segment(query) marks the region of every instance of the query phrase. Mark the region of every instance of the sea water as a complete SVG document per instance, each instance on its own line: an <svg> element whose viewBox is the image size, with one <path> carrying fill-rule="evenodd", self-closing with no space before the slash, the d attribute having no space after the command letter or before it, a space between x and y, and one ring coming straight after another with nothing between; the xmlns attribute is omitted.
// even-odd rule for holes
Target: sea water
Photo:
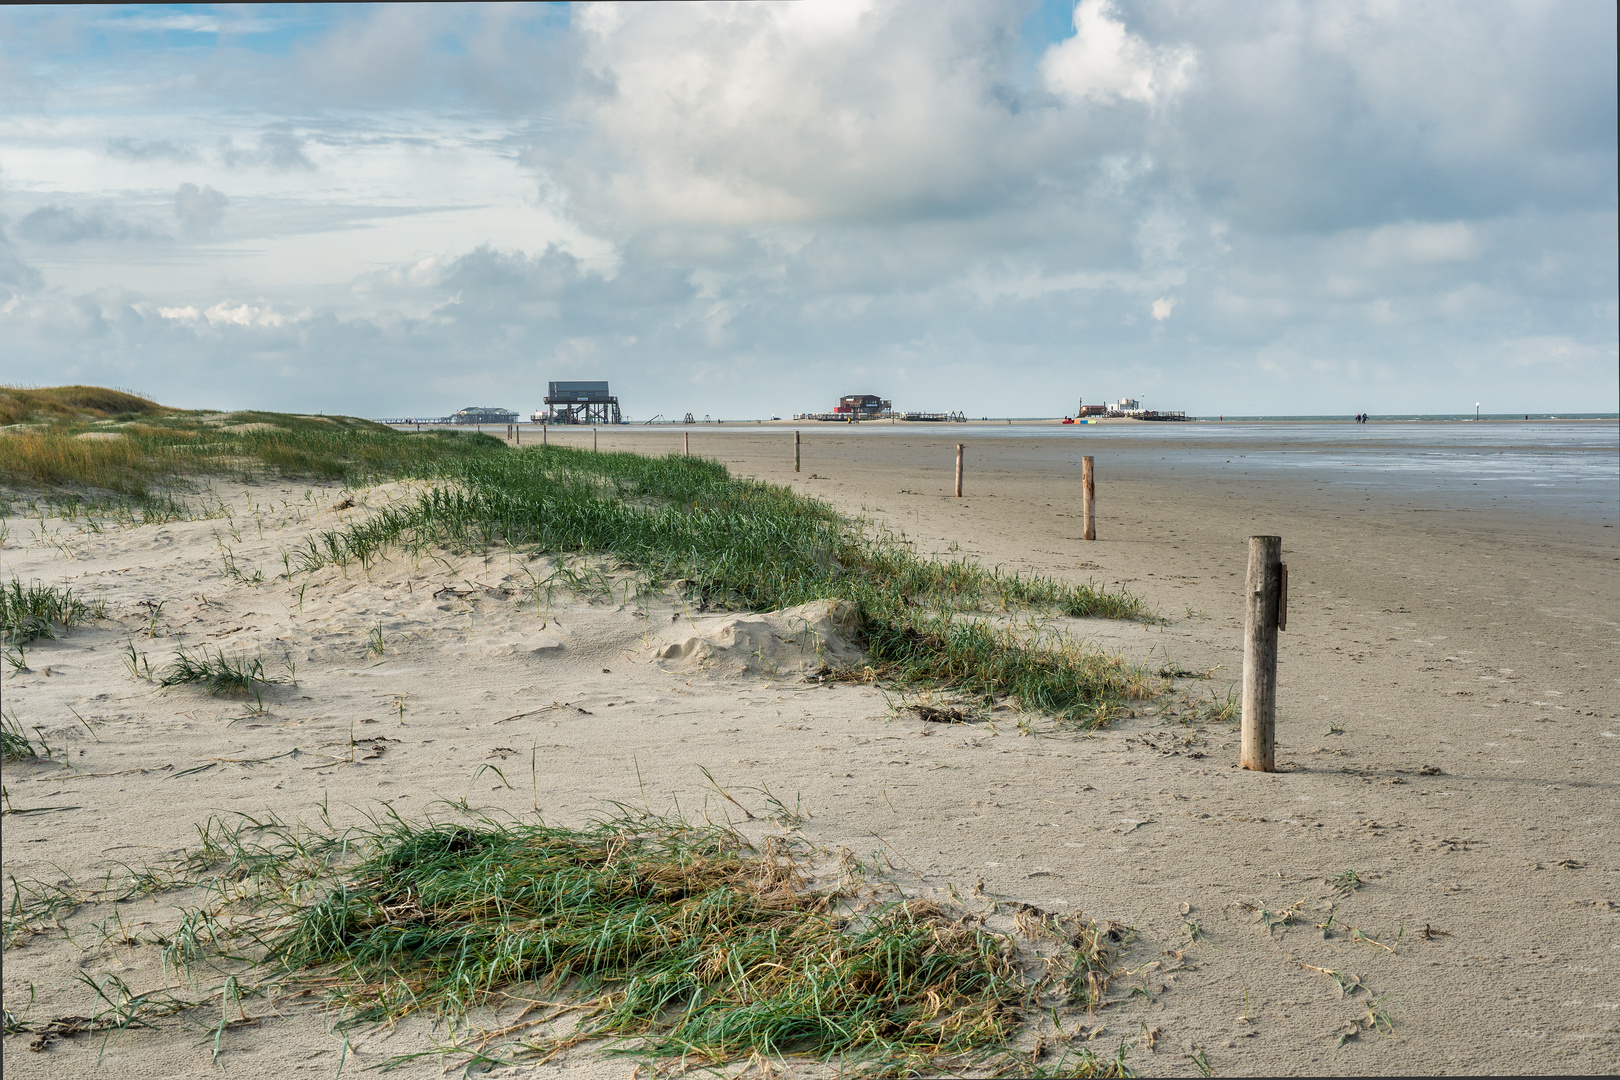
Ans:
<svg viewBox="0 0 1620 1080"><path fill-rule="evenodd" d="M1285 473L1328 490L1384 495L1441 507L1510 509L1613 523L1620 521L1620 418L1523 420L1516 418L1439 417L1377 420L1362 424L1345 419L1299 418L1058 426L1050 423L958 424L867 422L853 425L807 422L798 429L810 437L944 437L970 443L978 439L1029 440L1027 452L1001 450L997 456L1002 467L1067 470L1085 453L1097 457L1099 470L1111 465L1135 473L1174 472L1179 478L1262 477L1268 473ZM704 432L779 433L782 428L730 423L700 426Z"/></svg>

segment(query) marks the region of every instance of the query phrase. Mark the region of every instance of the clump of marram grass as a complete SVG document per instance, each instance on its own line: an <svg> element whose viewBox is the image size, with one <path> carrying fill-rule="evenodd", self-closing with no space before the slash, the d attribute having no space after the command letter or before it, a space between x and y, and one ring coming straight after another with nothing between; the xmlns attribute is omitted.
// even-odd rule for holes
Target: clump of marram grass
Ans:
<svg viewBox="0 0 1620 1080"><path fill-rule="evenodd" d="M0 714L0 756L6 761L37 760L40 755L33 742L23 729L21 724L13 714Z"/></svg>
<svg viewBox="0 0 1620 1080"><path fill-rule="evenodd" d="M75 595L70 587L43 584L36 580L25 585L15 575L9 583L0 583L0 641L16 644L25 644L43 638L54 637L53 627L70 628L76 623L105 617L104 603L85 600Z"/></svg>
<svg viewBox="0 0 1620 1080"><path fill-rule="evenodd" d="M609 555L644 576L650 588L675 582L702 606L771 611L827 598L855 604L873 675L911 683L956 686L1084 725L1096 723L1100 705L1152 697L1157 687L1144 671L1078 646L1044 647L1016 633L958 617L973 612L1042 609L1073 617L1142 618L1142 602L1126 593L1034 574L1008 574L967 561L921 557L905 542L846 520L825 504L779 486L732 477L722 464L674 455L662 458L540 447L444 462L439 474L450 483L424 491L414 500L309 539L295 557L302 570L352 560L367 564L393 547L418 552L442 543L475 550L500 545L550 554Z"/></svg>
<svg viewBox="0 0 1620 1080"><path fill-rule="evenodd" d="M244 943L255 942L259 967L281 991L324 990L347 1024L386 1024L420 1011L450 1022L458 1037L432 1053L469 1055L476 1063L544 1061L581 1044L607 1042L609 1051L715 1065L756 1056L836 1058L884 1075L910 1075L995 1059L1014 1068L1029 1058L1009 1053L1029 1014L1102 1007L1120 936L1079 916L1065 919L1018 904L1016 936L986 930L981 916L916 899L881 904L856 878L830 890L813 888L811 854L779 838L754 845L733 831L641 815L614 818L580 829L476 820L474 826L390 820L331 836L274 822L211 823L183 873L218 898L215 909L190 912L166 949L168 962L187 967L210 957L241 957ZM473 1009L527 1005L522 1015L491 1032L470 1027Z"/></svg>
<svg viewBox="0 0 1620 1080"><path fill-rule="evenodd" d="M259 695L266 688L281 680L266 673L263 657L240 654L231 655L216 647L211 654L207 646L193 650L180 649L168 666L157 673L155 681L164 687L194 684L201 684L212 694L222 696Z"/></svg>

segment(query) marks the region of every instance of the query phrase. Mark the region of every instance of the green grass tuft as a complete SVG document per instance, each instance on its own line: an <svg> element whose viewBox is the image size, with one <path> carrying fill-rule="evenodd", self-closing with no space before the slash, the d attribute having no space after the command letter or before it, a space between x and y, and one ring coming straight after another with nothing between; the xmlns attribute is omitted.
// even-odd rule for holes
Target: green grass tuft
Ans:
<svg viewBox="0 0 1620 1080"><path fill-rule="evenodd" d="M6 761L36 760L40 755L33 742L24 731L21 724L13 714L0 715L0 756Z"/></svg>
<svg viewBox="0 0 1620 1080"><path fill-rule="evenodd" d="M211 654L206 646L193 651L179 650L170 665L157 674L156 681L162 686L201 684L213 695L256 695L279 680L267 675L262 657L241 655L228 655L218 647Z"/></svg>
<svg viewBox="0 0 1620 1080"><path fill-rule="evenodd" d="M830 911L827 897L803 890L800 870L789 860L748 851L736 835L719 830L619 821L595 828L414 826L396 823L367 861L321 901L297 913L294 927L270 943L271 955L291 969L310 968L340 980L339 998L358 1021L383 1021L421 1008L455 1014L516 983L572 988L589 1002L586 1023L558 1043L537 1039L528 1048L542 1053L597 1038L635 1038L643 1052L721 1061L761 1054L956 1054L1004 1041L1012 1025L1006 1007L1020 992L996 936L919 901L890 905L854 924Z"/></svg>
<svg viewBox="0 0 1620 1080"><path fill-rule="evenodd" d="M225 814L199 828L200 842L160 868L137 869L92 891L15 882L6 924L7 944L59 927L63 910L191 888L206 901L160 940L164 963L199 988L206 968L226 977L211 991L223 1010L240 997L324 992L339 1027L389 1024L416 1013L444 1022L451 1036L433 1049L383 1063L386 1069L423 1055L465 1060L469 1068L540 1063L583 1044L652 1059L655 1068L788 1058L833 1059L860 1074L904 1076L977 1068L991 1075L1129 1075L1122 1058L1101 1059L1063 1036L1060 1010L1102 1008L1123 947L1118 927L1017 904L1012 933L990 931L981 914L916 898L883 903L884 884L868 885L848 867L780 836L753 843L732 830L628 813L575 829L470 816L464 824L384 818L356 828L333 828L322 807L322 826ZM1033 1053L1012 1048L1049 1014L1068 1050L1041 1067L1053 1044L1040 1038ZM815 886L821 870L838 884Z"/></svg>
<svg viewBox="0 0 1620 1080"><path fill-rule="evenodd" d="M25 644L41 638L54 638L53 627L70 628L76 623L105 617L104 605L99 602L89 602L75 596L70 587L60 587L32 581L25 585L14 576L9 584L0 584L0 641L16 644Z"/></svg>
<svg viewBox="0 0 1620 1080"><path fill-rule="evenodd" d="M613 818L582 829L478 820L474 826L390 820L331 839L277 824L209 828L187 874L253 884L259 915L242 925L194 915L171 943L176 964L236 950L233 939L250 936L286 989L323 988L349 1024L387 1023L421 1011L461 1026L478 1006L530 1001L552 1003L499 1032L501 1060L545 1059L586 1042L608 1041L610 1051L711 1063L791 1055L863 1061L888 1076L931 1072L931 1062L990 1060L1022 1029L1022 1012L1045 991L1062 1000L1074 992L1049 972L1085 971L1088 986L1100 991L1108 979L1110 939L1103 928L1042 913L1029 926L1059 954L1043 982L1023 973L1017 941L985 929L978 917L918 899L880 904L866 888L857 895L811 889L809 854L775 838L756 847L730 830L644 816ZM474 1032L452 1050L492 1061L488 1034Z"/></svg>

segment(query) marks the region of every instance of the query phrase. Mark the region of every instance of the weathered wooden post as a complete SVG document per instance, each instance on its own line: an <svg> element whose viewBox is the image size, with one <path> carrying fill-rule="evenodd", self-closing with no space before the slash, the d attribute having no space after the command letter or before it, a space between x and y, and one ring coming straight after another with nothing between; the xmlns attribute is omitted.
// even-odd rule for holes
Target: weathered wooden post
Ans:
<svg viewBox="0 0 1620 1080"><path fill-rule="evenodd" d="M593 427L593 452L597 451L598 447L598 443L597 428Z"/></svg>
<svg viewBox="0 0 1620 1080"><path fill-rule="evenodd" d="M964 444L957 444L956 451L955 476L955 497L960 498L963 493L964 449Z"/></svg>
<svg viewBox="0 0 1620 1080"><path fill-rule="evenodd" d="M513 429L515 437L514 441L517 446L521 447L521 430L518 425L514 424Z"/></svg>
<svg viewBox="0 0 1620 1080"><path fill-rule="evenodd" d="M1286 566L1281 561L1281 538L1276 536L1250 536L1245 592L1246 603L1240 765L1247 769L1269 772L1274 770L1274 735L1279 631L1286 623Z"/></svg>
<svg viewBox="0 0 1620 1080"><path fill-rule="evenodd" d="M689 432L683 432L683 456L690 457Z"/></svg>
<svg viewBox="0 0 1620 1080"><path fill-rule="evenodd" d="M794 468L796 473L800 472L801 456L801 448L800 431L794 431Z"/></svg>
<svg viewBox="0 0 1620 1080"><path fill-rule="evenodd" d="M1090 456L1082 456L1082 498L1083 540L1096 541L1095 518L1095 498L1094 459Z"/></svg>
<svg viewBox="0 0 1620 1080"><path fill-rule="evenodd" d="M542 424L543 445L549 445L549 422Z"/></svg>

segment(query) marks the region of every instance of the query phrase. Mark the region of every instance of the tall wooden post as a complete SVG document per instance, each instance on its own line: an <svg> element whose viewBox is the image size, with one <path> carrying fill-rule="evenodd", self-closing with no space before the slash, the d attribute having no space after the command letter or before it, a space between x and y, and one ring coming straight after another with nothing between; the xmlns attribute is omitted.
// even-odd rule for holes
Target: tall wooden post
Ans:
<svg viewBox="0 0 1620 1080"><path fill-rule="evenodd" d="M517 446L521 447L521 429L518 425L514 424L513 429L515 437L514 441Z"/></svg>
<svg viewBox="0 0 1620 1080"><path fill-rule="evenodd" d="M542 425L543 445L549 445L549 423L543 423Z"/></svg>
<svg viewBox="0 0 1620 1080"><path fill-rule="evenodd" d="M957 444L956 451L955 476L955 497L960 498L963 493L964 449L964 444Z"/></svg>
<svg viewBox="0 0 1620 1080"><path fill-rule="evenodd" d="M1082 498L1083 540L1096 541L1095 518L1095 493L1094 460L1092 456L1082 456Z"/></svg>
<svg viewBox="0 0 1620 1080"><path fill-rule="evenodd" d="M593 426L593 453L598 449L598 442L597 429Z"/></svg>
<svg viewBox="0 0 1620 1080"><path fill-rule="evenodd" d="M1281 559L1281 538L1276 536L1250 536L1245 592L1245 634L1240 765L1247 769L1269 772L1274 770L1274 737L1280 603L1282 598L1284 568Z"/></svg>
<svg viewBox="0 0 1620 1080"><path fill-rule="evenodd" d="M690 457L689 432L683 432L683 456Z"/></svg>
<svg viewBox="0 0 1620 1080"><path fill-rule="evenodd" d="M796 473L800 472L801 456L801 445L800 432L795 430L794 437L794 468Z"/></svg>

